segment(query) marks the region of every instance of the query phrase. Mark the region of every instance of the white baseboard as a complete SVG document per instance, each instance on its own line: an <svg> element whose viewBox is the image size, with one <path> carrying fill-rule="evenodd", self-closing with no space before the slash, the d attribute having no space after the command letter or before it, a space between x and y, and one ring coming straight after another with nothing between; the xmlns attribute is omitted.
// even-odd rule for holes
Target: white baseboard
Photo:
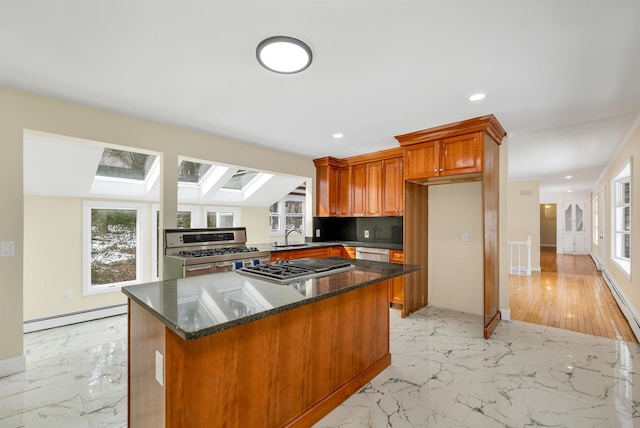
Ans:
<svg viewBox="0 0 640 428"><path fill-rule="evenodd" d="M501 309L500 311L502 321L503 320L510 320L510 309L508 308L504 309Z"/></svg>
<svg viewBox="0 0 640 428"><path fill-rule="evenodd" d="M84 322L127 313L127 304L117 305L96 309L66 314L50 317L25 321L23 329L24 333L28 333L41 330Z"/></svg>
<svg viewBox="0 0 640 428"><path fill-rule="evenodd" d="M0 378L21 372L26 370L26 357L23 355L18 356L6 359L0 360Z"/></svg>
<svg viewBox="0 0 640 428"><path fill-rule="evenodd" d="M603 267L601 262L599 258L595 252L591 251L590 254L590 255L595 265L597 270L602 271L603 269Z"/></svg>
<svg viewBox="0 0 640 428"><path fill-rule="evenodd" d="M609 287L623 314L627 319L632 330L636 338L640 338L640 314L632 305L628 303L629 301L624 293L617 285L613 279L606 270L602 271L605 282Z"/></svg>

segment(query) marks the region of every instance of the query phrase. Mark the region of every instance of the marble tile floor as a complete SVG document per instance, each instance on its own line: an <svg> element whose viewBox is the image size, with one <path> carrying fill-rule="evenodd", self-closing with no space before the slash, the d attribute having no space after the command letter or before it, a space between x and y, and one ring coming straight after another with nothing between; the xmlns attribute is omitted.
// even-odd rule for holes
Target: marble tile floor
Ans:
<svg viewBox="0 0 640 428"><path fill-rule="evenodd" d="M347 427L631 427L640 425L640 345L516 321L503 321L490 341L482 339L482 317L431 307L403 319L392 309L391 338L392 364L361 390L316 424L314 428ZM26 372L0 379L0 427L126 427L126 315L25 335Z"/></svg>

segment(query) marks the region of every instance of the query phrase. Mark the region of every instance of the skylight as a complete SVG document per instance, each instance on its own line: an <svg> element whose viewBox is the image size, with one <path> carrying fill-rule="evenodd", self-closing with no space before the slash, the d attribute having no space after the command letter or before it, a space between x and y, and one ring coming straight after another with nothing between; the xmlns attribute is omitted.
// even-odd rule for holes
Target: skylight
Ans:
<svg viewBox="0 0 640 428"><path fill-rule="evenodd" d="M178 170L178 181L181 183L200 183L202 179L212 167L212 165L189 161L184 160L180 162Z"/></svg>
<svg viewBox="0 0 640 428"><path fill-rule="evenodd" d="M232 190L241 190L255 178L259 172L239 169L229 180L222 188Z"/></svg>
<svg viewBox="0 0 640 428"><path fill-rule="evenodd" d="M105 148L103 151L101 159L96 172L96 176L124 179L145 180L157 156L134 152Z"/></svg>

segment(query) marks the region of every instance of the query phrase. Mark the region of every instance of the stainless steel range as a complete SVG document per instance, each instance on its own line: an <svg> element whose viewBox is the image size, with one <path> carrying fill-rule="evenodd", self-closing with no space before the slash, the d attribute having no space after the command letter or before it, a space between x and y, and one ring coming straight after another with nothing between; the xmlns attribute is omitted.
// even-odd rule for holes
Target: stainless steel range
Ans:
<svg viewBox="0 0 640 428"><path fill-rule="evenodd" d="M164 279L170 279L236 270L248 266L256 266L262 264L268 264L270 260L270 251L246 246L246 228L242 227L230 228L176 229L165 229Z"/></svg>
<svg viewBox="0 0 640 428"><path fill-rule="evenodd" d="M343 272L354 269L353 265L347 261L330 259L316 258L301 258L303 259L285 260L279 260L270 264L264 265L246 266L236 271L238 273L281 284L286 284L290 282L299 281Z"/></svg>

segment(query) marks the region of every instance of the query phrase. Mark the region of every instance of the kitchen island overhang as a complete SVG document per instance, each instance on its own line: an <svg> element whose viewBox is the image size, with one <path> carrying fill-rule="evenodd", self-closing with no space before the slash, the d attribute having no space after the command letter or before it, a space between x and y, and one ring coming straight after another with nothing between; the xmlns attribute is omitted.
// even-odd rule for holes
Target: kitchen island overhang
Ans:
<svg viewBox="0 0 640 428"><path fill-rule="evenodd" d="M389 343L389 314L387 283L389 279L417 271L420 267L349 259L354 266L352 271L281 285L240 275L233 272L145 284L122 289L129 298L129 426L310 426L360 388L390 364Z"/></svg>

